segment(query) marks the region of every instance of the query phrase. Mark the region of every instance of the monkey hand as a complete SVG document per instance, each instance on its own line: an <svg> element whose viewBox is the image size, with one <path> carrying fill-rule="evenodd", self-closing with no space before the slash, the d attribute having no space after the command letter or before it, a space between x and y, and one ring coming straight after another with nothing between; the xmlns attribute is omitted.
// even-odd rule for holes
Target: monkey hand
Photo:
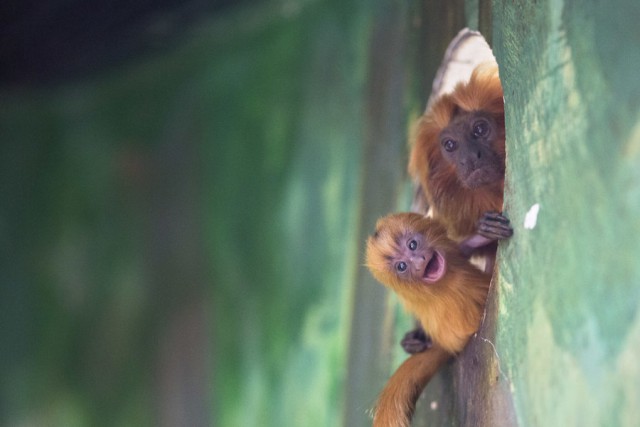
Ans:
<svg viewBox="0 0 640 427"><path fill-rule="evenodd" d="M498 212L485 212L478 222L478 234L494 241L510 237L513 235L513 231L509 219Z"/></svg>
<svg viewBox="0 0 640 427"><path fill-rule="evenodd" d="M486 246L496 241L512 236L513 232L509 219L498 212L485 212L478 222L476 234L469 237L460 243L459 247L462 253L468 257L477 249L481 247Z"/></svg>
<svg viewBox="0 0 640 427"><path fill-rule="evenodd" d="M401 345L406 352L410 354L414 354L422 352L430 348L432 344L431 339L426 333L422 327L419 327L406 333L401 341Z"/></svg>

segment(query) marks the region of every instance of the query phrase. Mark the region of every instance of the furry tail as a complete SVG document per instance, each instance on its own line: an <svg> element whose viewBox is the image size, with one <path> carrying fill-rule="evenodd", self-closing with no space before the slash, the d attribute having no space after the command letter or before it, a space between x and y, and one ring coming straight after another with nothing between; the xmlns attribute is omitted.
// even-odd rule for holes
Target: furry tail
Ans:
<svg viewBox="0 0 640 427"><path fill-rule="evenodd" d="M373 427L409 427L417 399L426 385L443 364L451 357L451 353L434 344L430 349L413 355L403 362L388 381L378 399L374 416Z"/></svg>

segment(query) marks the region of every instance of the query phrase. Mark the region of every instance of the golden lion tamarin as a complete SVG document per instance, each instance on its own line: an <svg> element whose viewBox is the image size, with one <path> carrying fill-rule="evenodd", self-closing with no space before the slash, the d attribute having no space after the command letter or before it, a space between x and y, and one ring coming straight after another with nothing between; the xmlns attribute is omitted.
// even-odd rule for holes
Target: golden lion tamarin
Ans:
<svg viewBox="0 0 640 427"><path fill-rule="evenodd" d="M440 96L433 102L417 124L408 167L410 175L418 182L417 201L425 199L433 217L439 219L445 226L450 237L457 242L464 255L478 254L484 257L484 267L487 272L493 272L497 241L511 236L513 232L508 220L502 213L505 165L505 127L503 93L496 63L485 63L474 69L468 82L458 84L452 92ZM427 337L422 329L418 328L407 333L402 341L403 348L409 353L418 353L426 348Z"/></svg>
<svg viewBox="0 0 640 427"><path fill-rule="evenodd" d="M458 84L452 92L439 97L418 121L411 150L408 168L410 174L419 184L434 217L442 221L452 239L461 244L461 250L468 255L475 250L489 246L481 252L487 254L495 253L495 246L491 244L500 239L511 236L512 230L507 219L500 214L502 210L505 167L505 130L503 92L496 65L484 64L475 68L468 82Z"/></svg>
<svg viewBox="0 0 640 427"><path fill-rule="evenodd" d="M414 213L400 213L387 216L378 221L375 233L367 240L366 264L376 279L395 292L406 309L418 318L422 326L430 335L433 345L427 350L411 355L394 373L379 396L374 417L374 427L408 427L417 398L430 379L449 358L462 350L471 336L479 329L490 282L490 275L473 266L459 248L457 243L448 238L446 228L436 220Z"/></svg>

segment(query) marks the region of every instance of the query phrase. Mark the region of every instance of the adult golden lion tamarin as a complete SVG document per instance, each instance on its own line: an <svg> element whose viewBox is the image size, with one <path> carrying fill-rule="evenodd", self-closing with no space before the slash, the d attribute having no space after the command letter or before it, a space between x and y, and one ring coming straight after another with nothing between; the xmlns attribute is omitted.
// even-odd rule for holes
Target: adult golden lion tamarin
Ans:
<svg viewBox="0 0 640 427"><path fill-rule="evenodd" d="M479 250L481 254L494 255L496 246L494 242L511 235L512 230L507 219L500 214L502 210L505 168L505 129L503 93L496 64L483 64L474 69L468 82L458 84L453 91L439 97L419 120L417 124L408 167L410 175L418 182L434 217L444 224L450 237L461 245L461 250L468 255Z"/></svg>

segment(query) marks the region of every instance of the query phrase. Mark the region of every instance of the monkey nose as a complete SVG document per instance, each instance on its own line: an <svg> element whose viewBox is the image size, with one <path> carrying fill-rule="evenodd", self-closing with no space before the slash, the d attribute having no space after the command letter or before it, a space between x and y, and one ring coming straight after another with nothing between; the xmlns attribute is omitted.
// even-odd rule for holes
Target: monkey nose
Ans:
<svg viewBox="0 0 640 427"><path fill-rule="evenodd" d="M415 269L416 270L421 272L424 271L427 262L424 256L414 256L416 257L412 257L412 263Z"/></svg>

